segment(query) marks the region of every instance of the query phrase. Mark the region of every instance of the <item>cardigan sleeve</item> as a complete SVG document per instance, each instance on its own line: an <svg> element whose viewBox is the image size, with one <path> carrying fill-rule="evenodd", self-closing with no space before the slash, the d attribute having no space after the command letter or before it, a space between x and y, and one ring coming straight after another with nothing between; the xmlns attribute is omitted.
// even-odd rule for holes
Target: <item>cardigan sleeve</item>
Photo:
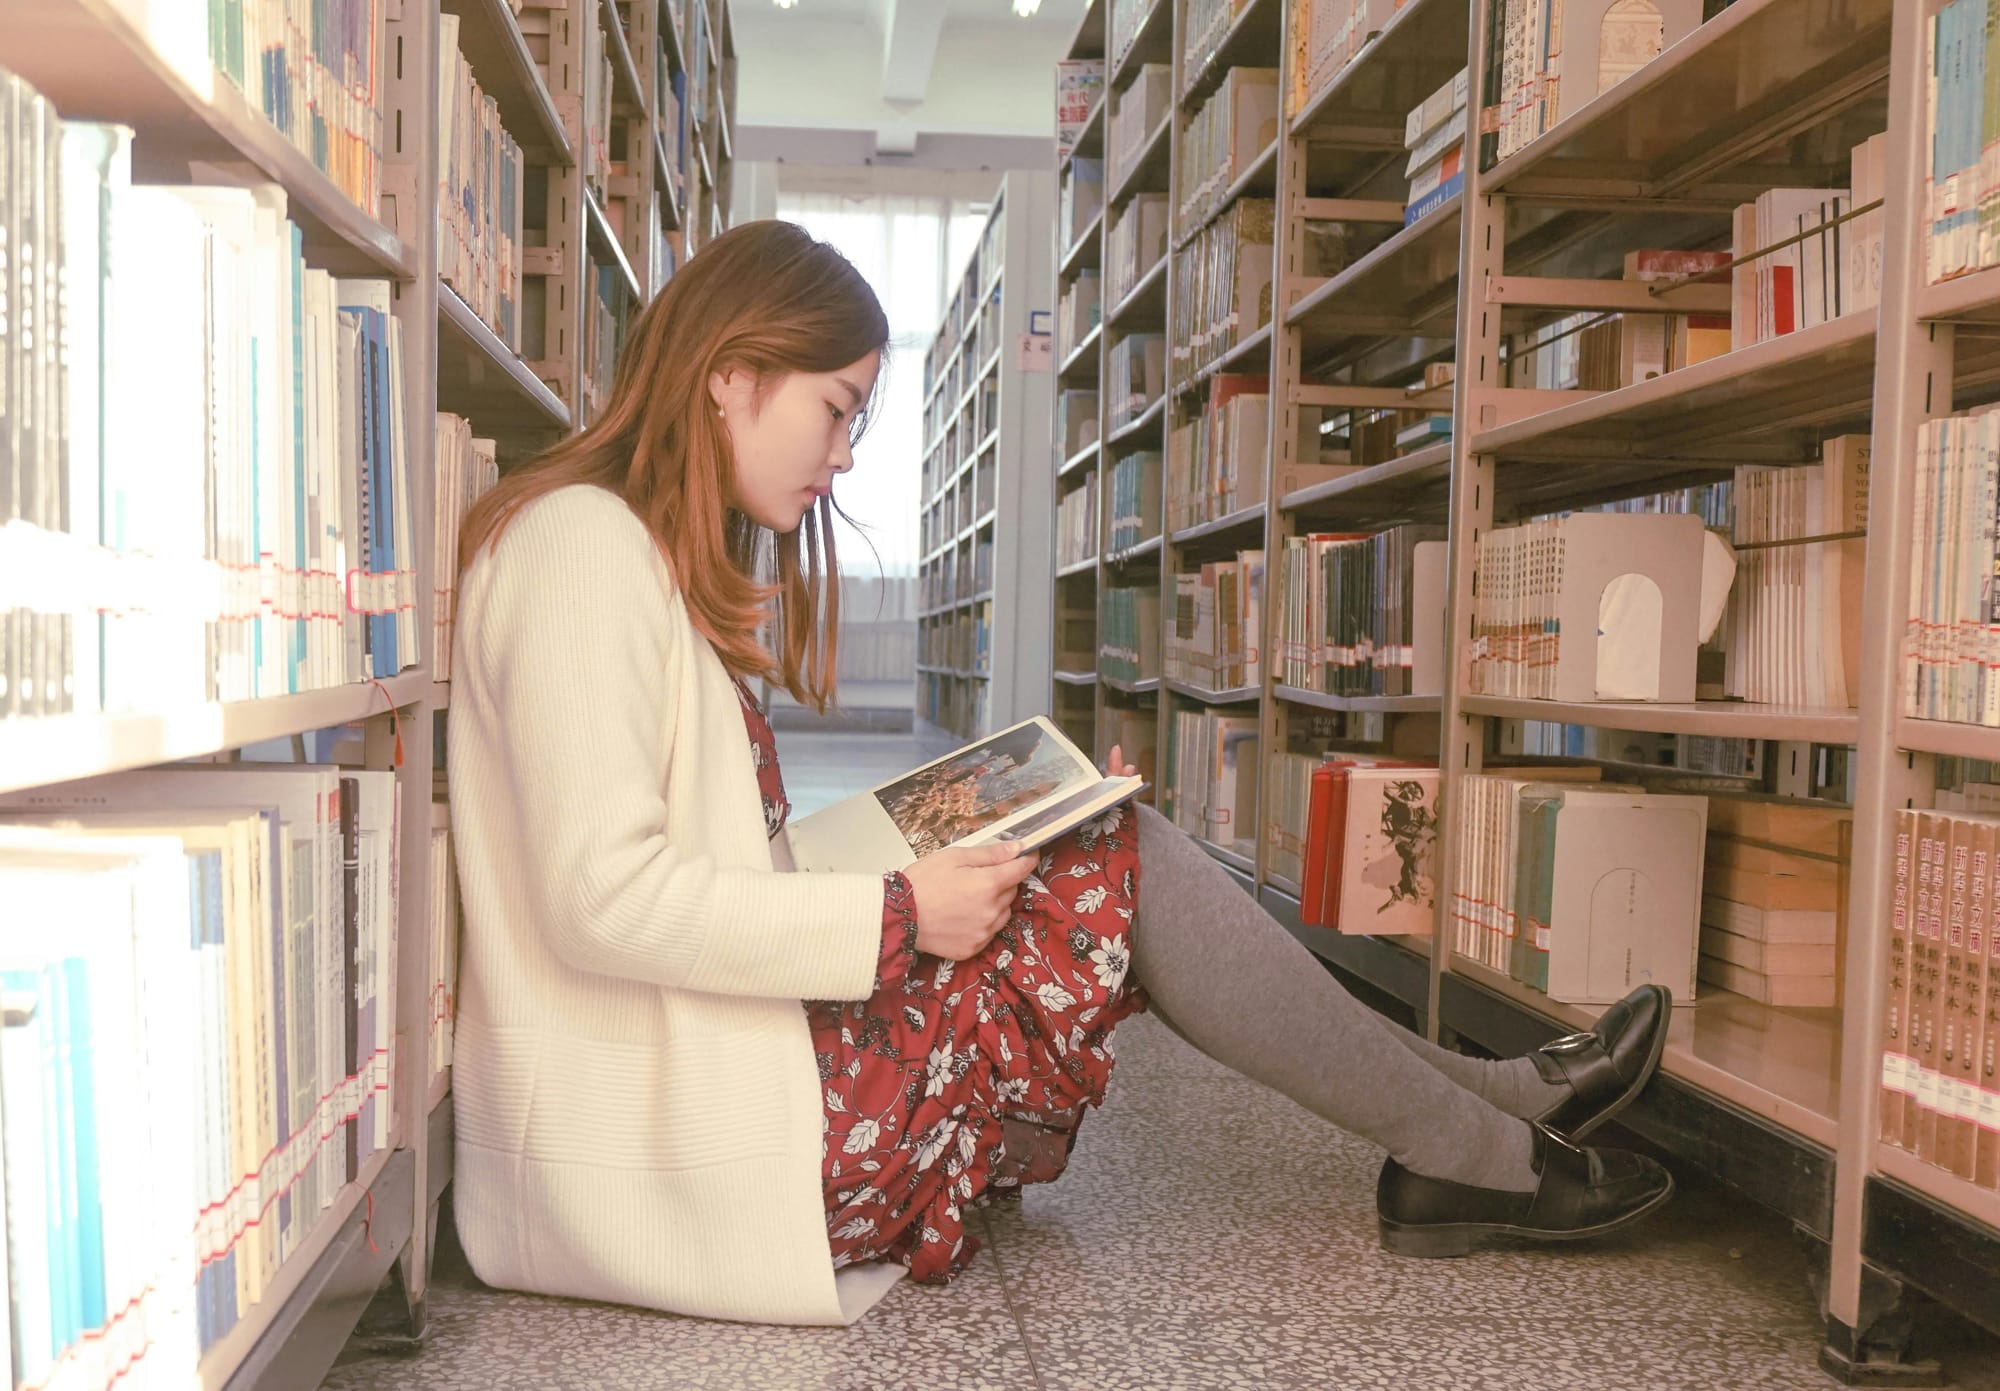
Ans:
<svg viewBox="0 0 2000 1391"><path fill-rule="evenodd" d="M785 874L718 863L714 857L668 841L666 795L657 771L673 719L699 716L668 708L689 643L704 640L685 620L650 535L619 499L599 489L570 488L536 501L515 517L492 552L482 557L476 662L522 828L518 844L551 950L577 969L683 989L774 998L861 1000L873 985L881 944L884 886L880 874Z"/></svg>

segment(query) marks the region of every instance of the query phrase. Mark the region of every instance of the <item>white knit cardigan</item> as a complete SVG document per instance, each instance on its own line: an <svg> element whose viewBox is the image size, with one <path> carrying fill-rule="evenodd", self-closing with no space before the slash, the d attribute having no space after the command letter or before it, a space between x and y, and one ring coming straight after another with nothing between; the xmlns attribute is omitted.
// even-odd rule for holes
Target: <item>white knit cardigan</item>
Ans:
<svg viewBox="0 0 2000 1391"><path fill-rule="evenodd" d="M499 1287L750 1321L816 1324L851 1322L902 1274L898 1266L833 1271L821 1197L822 1096L802 1000L866 998L879 956L883 886L879 876L775 873L741 709L727 669L692 623L658 547L620 498L595 487L565 487L528 505L461 579L448 749L452 818L465 914L454 1064L456 1213L462 1244L478 1277Z"/></svg>

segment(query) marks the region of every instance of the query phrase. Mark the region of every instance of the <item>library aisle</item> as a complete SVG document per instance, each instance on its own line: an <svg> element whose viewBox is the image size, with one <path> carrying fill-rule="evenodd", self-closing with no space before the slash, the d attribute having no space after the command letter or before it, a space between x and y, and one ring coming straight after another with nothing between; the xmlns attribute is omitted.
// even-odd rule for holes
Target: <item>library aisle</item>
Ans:
<svg viewBox="0 0 2000 1391"><path fill-rule="evenodd" d="M845 1329L798 1329L710 1323L621 1307L507 1294L482 1287L447 1246L430 1289L430 1336L418 1357L370 1357L356 1348L323 1382L321 1391L804 1391L893 1387L1131 1391L1410 1388L1414 1391L1724 1391L1820 1391L1831 1384L1815 1363L1823 1326L1814 1315L1804 1252L1777 1218L1680 1170L1681 1192L1654 1221L1588 1248L1490 1251L1461 1262L1404 1261L1381 1252L1375 1238L1374 1185L1381 1153L1195 1052L1147 1015L1123 1025L1108 1102L1085 1123L1065 1177L974 1217L984 1249L958 1281L940 1290L903 1283L861 1323ZM787 733L779 741L801 815L933 754L933 744L916 736ZM2000 1343L1930 1307L1923 1311L1924 1346L1966 1391L2000 1391Z"/></svg>

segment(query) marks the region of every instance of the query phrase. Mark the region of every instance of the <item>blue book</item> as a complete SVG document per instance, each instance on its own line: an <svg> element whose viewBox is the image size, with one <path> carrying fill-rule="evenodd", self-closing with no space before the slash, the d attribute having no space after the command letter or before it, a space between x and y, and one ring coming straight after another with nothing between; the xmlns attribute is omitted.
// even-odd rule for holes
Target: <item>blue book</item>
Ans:
<svg viewBox="0 0 2000 1391"><path fill-rule="evenodd" d="M60 1345L56 1337L59 1192L53 1160L54 1063L49 1023L49 986L43 971L32 966L0 970L0 990L5 992L8 1008L25 1016L9 1029L5 1046L0 1048L0 1102L6 1109L5 1160L8 1206L15 1219L7 1223L8 1258L13 1289L10 1310L15 1381L35 1385L47 1377ZM39 1210L44 1216L42 1223L27 1220Z"/></svg>
<svg viewBox="0 0 2000 1391"><path fill-rule="evenodd" d="M1405 228L1413 225L1445 205L1449 201L1463 192L1465 175L1462 170L1446 180L1436 189L1417 202L1406 206L1404 221Z"/></svg>
<svg viewBox="0 0 2000 1391"><path fill-rule="evenodd" d="M77 1262L75 1281L79 1332L103 1328L107 1315L105 1281L101 1174L97 1128L98 1104L88 965L82 958L71 957L60 963L64 978L69 1050L69 1086L73 1132L74 1244Z"/></svg>
<svg viewBox="0 0 2000 1391"><path fill-rule="evenodd" d="M53 961L43 968L45 1008L48 1012L43 1048L50 1081L45 1096L49 1125L51 1183L50 1198L52 1333L58 1355L75 1342L82 1331L78 1271L81 1258L77 1247L76 1120L68 994L62 964Z"/></svg>

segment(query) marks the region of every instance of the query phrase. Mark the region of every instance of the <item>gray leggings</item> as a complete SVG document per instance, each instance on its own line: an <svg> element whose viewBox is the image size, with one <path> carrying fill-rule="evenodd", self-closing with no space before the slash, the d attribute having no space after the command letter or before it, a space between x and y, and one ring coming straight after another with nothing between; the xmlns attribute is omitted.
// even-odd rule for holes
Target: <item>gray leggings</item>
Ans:
<svg viewBox="0 0 2000 1391"><path fill-rule="evenodd" d="M1476 1174L1485 1158L1502 1153L1525 1154L1526 1126L1494 1104L1524 1106L1544 1098L1526 1060L1494 1064L1441 1049L1379 1015L1347 993L1313 955L1250 897L1221 865L1152 808L1138 807L1141 874L1132 948L1136 972L1163 1023L1207 1055L1385 1150L1412 1171L1444 1177Z"/></svg>

